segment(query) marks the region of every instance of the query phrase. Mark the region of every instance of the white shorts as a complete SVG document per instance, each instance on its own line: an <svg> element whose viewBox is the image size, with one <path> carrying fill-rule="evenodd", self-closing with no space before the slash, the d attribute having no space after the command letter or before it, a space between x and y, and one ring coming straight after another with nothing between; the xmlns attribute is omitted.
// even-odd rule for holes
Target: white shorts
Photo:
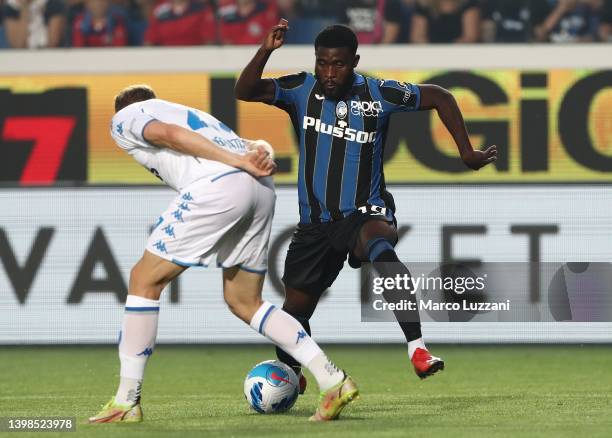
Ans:
<svg viewBox="0 0 612 438"><path fill-rule="evenodd" d="M262 178L257 180L245 172L238 170L212 178L201 179L184 188L161 216L147 243L146 249L152 253L181 266L209 266L216 254L217 266L226 268L238 266L245 270L264 274L267 269L267 254L276 197L272 178Z"/></svg>

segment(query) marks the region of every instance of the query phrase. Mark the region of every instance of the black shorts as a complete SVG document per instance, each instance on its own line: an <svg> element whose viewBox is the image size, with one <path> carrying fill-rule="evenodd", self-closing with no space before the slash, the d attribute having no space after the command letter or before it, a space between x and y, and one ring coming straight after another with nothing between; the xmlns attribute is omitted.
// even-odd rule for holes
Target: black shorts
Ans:
<svg viewBox="0 0 612 438"><path fill-rule="evenodd" d="M290 287L309 294L320 294L332 285L341 270L348 255L350 267L359 268L362 262L351 254L357 242L360 229L364 223L370 220L383 220L395 224L395 219L390 209L386 215L382 215L373 211L357 211L344 219L332 222L313 224L297 224L286 256L283 280L285 287Z"/></svg>

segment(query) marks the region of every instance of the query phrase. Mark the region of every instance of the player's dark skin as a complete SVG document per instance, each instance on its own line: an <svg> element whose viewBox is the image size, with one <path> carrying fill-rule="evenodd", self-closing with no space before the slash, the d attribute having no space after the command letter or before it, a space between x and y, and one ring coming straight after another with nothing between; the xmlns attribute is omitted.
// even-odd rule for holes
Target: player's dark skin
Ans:
<svg viewBox="0 0 612 438"><path fill-rule="evenodd" d="M482 151L472 148L461 112L452 94L444 88L429 84L419 84L420 96L420 110L435 110L455 141L461 157L467 167L477 170L497 159L497 147L493 145ZM241 73L236 85L235 94L238 99L248 101L272 103L275 93L275 86L273 80L261 78L264 67L272 52L283 45L284 35L289 28L286 20L281 20L278 25L274 26L253 58ZM326 97L336 100L347 98L354 79L354 70L357 66L360 58L347 47L330 48L326 47L318 47L315 51L315 75ZM382 220L369 220L361 227L356 244L352 251L355 257L364 262L368 262L367 242L382 237L389 241L397 241L397 230L393 224ZM309 319L317 306L322 291L302 291L286 286L286 298L283 308L291 314Z"/></svg>

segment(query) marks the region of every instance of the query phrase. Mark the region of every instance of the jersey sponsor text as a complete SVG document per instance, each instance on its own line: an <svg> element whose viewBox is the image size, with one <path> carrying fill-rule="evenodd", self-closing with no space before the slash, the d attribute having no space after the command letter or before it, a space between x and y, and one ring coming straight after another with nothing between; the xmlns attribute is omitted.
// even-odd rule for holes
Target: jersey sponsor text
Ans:
<svg viewBox="0 0 612 438"><path fill-rule="evenodd" d="M341 126L335 126L321 122L321 120L308 116L304 116L303 121L303 129L306 130L313 127L316 132L330 135L350 141L360 143L362 144L375 142L376 131L368 132L358 130L346 127L347 123L341 121L337 124Z"/></svg>

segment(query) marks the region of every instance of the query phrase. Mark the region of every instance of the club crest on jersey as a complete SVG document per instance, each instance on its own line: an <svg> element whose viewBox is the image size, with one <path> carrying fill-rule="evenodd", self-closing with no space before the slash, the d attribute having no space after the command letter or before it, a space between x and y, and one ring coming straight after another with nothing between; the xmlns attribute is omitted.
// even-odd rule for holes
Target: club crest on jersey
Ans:
<svg viewBox="0 0 612 438"><path fill-rule="evenodd" d="M367 117L377 117L383 110L381 101L351 101L351 112L353 115Z"/></svg>
<svg viewBox="0 0 612 438"><path fill-rule="evenodd" d="M336 114L337 118L342 119L346 117L348 113L348 109L347 104L343 101L339 101L336 106Z"/></svg>
<svg viewBox="0 0 612 438"><path fill-rule="evenodd" d="M377 131L368 132L356 130L356 129L345 127L349 124L345 122L339 121L337 126L325 123L318 119L308 116L303 116L303 123L302 127L304 130L313 129L317 132L328 135L363 144L368 143L373 143L375 139Z"/></svg>

